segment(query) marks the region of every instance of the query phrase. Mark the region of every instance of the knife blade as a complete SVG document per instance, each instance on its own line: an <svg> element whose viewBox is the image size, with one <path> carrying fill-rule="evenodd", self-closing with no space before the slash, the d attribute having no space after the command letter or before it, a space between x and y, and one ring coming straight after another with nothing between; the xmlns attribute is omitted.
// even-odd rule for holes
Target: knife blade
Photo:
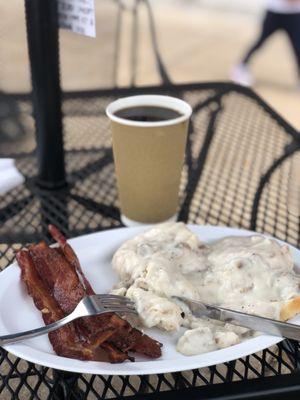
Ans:
<svg viewBox="0 0 300 400"><path fill-rule="evenodd" d="M257 331L277 336L300 341L300 326L291 323L283 322L263 317L232 310L225 308L207 304L200 301L196 301L181 297L175 297L182 301L188 306L195 317L209 317L209 318L244 327Z"/></svg>

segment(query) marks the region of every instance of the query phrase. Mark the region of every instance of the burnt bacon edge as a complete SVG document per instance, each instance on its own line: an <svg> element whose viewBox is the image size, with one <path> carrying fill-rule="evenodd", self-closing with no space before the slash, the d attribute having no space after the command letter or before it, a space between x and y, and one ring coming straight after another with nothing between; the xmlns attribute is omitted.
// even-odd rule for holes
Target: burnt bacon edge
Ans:
<svg viewBox="0 0 300 400"><path fill-rule="evenodd" d="M60 231L54 225L49 225L49 231L54 240L59 244L58 248L49 247L44 241L21 250L15 255L21 271L21 278L27 288L28 293L33 299L35 306L41 311L43 319L46 325L59 319L70 313L84 296L94 294L93 289L83 272L77 256ZM129 351L139 353L152 358L160 358L162 344L151 338L132 326L125 320L113 313L108 313L100 316L84 317L48 334L49 339L57 355L84 360L97 360L100 347L106 354L110 362L122 362L126 360L134 361L134 358L128 355Z"/></svg>

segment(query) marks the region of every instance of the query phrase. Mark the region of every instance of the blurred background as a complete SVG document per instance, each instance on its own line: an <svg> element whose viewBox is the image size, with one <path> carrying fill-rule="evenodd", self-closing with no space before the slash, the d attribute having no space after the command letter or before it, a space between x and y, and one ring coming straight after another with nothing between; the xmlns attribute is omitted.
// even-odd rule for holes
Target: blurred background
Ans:
<svg viewBox="0 0 300 400"><path fill-rule="evenodd" d="M151 0L157 39L157 45L162 60L171 80L176 83L227 80L231 69L258 34L265 4L265 0ZM151 20L148 9L142 1L137 2L133 0L123 1L121 9L117 0L95 0L97 38L88 38L65 30L60 33L62 87L67 90L92 89L119 86L160 84L160 79L156 68L151 30ZM292 52L284 33L278 31L266 44L263 51L257 54L250 66L256 81L254 88L261 95L282 115L295 127L300 128L300 85ZM25 92L30 90L30 82L25 29L24 4L22 0L0 1L1 24L0 29L0 92Z"/></svg>

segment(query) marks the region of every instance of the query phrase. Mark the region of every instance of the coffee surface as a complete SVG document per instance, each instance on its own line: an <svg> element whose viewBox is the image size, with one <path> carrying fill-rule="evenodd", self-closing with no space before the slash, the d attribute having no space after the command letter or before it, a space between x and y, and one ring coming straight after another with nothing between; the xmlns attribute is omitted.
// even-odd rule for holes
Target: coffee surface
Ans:
<svg viewBox="0 0 300 400"><path fill-rule="evenodd" d="M181 114L175 110L168 108L164 107L150 106L136 106L132 107L124 108L115 112L115 116L132 121L147 122L157 122L171 120L179 117L183 114Z"/></svg>

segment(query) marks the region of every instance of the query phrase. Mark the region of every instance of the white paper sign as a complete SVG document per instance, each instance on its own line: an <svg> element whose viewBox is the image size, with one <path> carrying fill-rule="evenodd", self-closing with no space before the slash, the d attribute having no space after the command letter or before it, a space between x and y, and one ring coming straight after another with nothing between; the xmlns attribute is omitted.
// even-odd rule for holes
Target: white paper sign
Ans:
<svg viewBox="0 0 300 400"><path fill-rule="evenodd" d="M58 11L59 25L61 28L68 29L76 33L92 37L96 37L95 22L95 17L94 0L58 0Z"/></svg>

